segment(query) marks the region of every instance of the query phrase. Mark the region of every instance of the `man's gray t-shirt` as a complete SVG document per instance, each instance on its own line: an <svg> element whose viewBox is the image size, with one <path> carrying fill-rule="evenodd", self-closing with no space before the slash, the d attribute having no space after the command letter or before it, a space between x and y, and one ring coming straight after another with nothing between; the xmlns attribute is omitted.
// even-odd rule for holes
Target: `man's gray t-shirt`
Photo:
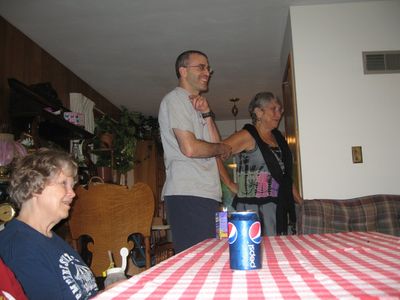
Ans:
<svg viewBox="0 0 400 300"><path fill-rule="evenodd" d="M216 159L214 157L210 158L190 158L185 156L180 150L173 128L192 132L198 140L210 141L210 137L206 121L202 118L201 114L194 109L189 99L189 92L182 88L177 87L165 96L161 103L158 117L164 153L164 159L166 170L166 180L164 185L162 194L163 196L176 195L187 195L208 198L221 201L221 187Z"/></svg>

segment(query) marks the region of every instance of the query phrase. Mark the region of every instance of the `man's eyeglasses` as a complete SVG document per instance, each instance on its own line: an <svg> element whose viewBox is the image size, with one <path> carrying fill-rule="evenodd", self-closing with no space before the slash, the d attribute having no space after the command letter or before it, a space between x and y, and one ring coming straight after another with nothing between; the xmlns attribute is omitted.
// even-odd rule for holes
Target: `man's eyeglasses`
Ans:
<svg viewBox="0 0 400 300"><path fill-rule="evenodd" d="M211 74L214 72L212 68L208 65L202 64L198 64L200 65L186 66L184 67L189 68L193 67L191 68L197 68L202 72L206 70Z"/></svg>

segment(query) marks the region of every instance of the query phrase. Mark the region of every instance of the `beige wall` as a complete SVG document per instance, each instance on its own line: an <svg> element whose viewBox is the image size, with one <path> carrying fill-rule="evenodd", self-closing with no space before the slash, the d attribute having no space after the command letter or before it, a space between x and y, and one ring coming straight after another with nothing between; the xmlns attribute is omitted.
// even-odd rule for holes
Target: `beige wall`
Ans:
<svg viewBox="0 0 400 300"><path fill-rule="evenodd" d="M222 139L226 138L235 132L235 125L234 120L226 120L224 121L216 121L217 126L221 136ZM237 120L236 125L237 123L237 130L239 130L247 123L251 123L251 119L239 119L241 120Z"/></svg>
<svg viewBox="0 0 400 300"><path fill-rule="evenodd" d="M285 37L284 54L292 40L299 123L303 194L304 198L346 198L379 193L400 194L400 157L399 153L400 145L399 133L400 125L400 74L364 75L362 64L362 51L388 50L400 50L400 1L381 1L327 5L290 7L291 37ZM351 146L362 146L364 159L363 164L352 164Z"/></svg>

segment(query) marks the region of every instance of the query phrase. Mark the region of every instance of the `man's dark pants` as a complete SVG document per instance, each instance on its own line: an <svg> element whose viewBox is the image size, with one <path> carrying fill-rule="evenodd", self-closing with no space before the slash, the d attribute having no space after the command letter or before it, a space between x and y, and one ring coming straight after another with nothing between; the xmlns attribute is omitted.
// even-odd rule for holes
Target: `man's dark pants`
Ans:
<svg viewBox="0 0 400 300"><path fill-rule="evenodd" d="M172 238L174 246L175 253L178 253L208 238L213 238L216 236L215 221L215 214L219 208L219 202L212 199L192 196L185 196L176 195L172 196L165 196L168 223L171 227Z"/></svg>

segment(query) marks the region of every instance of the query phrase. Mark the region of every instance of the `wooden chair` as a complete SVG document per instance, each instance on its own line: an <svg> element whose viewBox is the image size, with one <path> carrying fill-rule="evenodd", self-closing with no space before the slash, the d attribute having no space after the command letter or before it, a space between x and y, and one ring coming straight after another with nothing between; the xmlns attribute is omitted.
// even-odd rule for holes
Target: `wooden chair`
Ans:
<svg viewBox="0 0 400 300"><path fill-rule="evenodd" d="M76 242L80 240L82 236L88 235L93 242L88 244L88 249L92 254L91 262L89 265L96 277L101 276L103 271L107 269L110 263L108 253L108 249L114 254L114 260L117 266L121 266L121 259L119 254L121 247L133 248L131 242L128 242L128 237L133 233L141 233L144 237L145 243L146 269L151 266L150 249L150 242L151 228L154 211L154 197L152 191L148 185L143 183L136 183L130 190L126 187L112 184L100 183L102 184L90 184L87 190L81 185L75 190L77 197L70 213L69 223L72 239ZM78 249L79 244L75 243Z"/></svg>
<svg viewBox="0 0 400 300"><path fill-rule="evenodd" d="M170 225L165 225L161 217L154 217L152 225L152 236L151 241L153 246L154 252L154 263L157 264L165 260L174 255L174 251L172 242L168 239L168 232L170 229Z"/></svg>

